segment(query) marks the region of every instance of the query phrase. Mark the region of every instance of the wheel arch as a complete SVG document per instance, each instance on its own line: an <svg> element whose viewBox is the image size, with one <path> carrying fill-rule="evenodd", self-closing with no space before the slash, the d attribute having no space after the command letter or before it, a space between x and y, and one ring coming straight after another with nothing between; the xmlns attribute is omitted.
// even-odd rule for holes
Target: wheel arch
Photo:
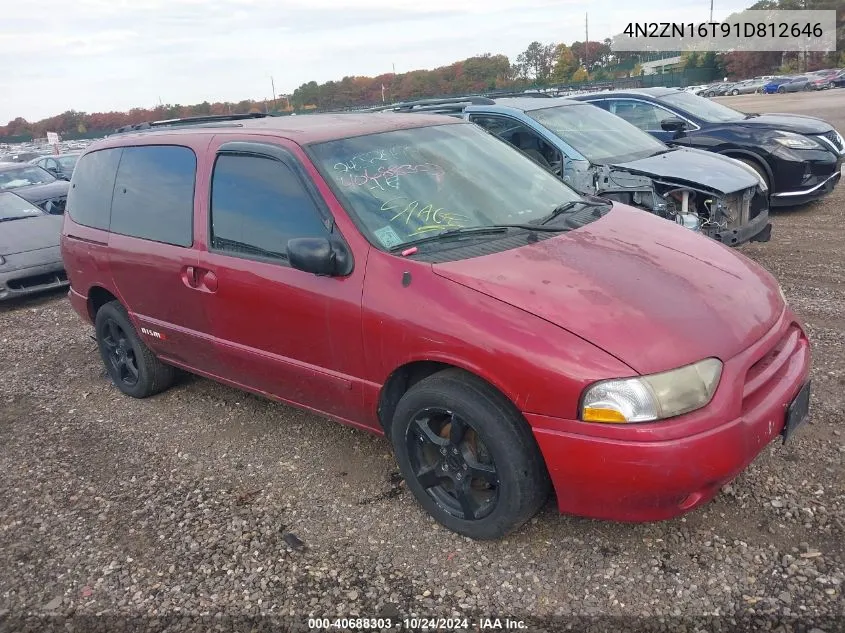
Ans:
<svg viewBox="0 0 845 633"><path fill-rule="evenodd" d="M95 285L89 288L87 295L87 309L92 322L95 320L97 313L102 306L112 301L118 300L114 293L103 286L99 285Z"/></svg>
<svg viewBox="0 0 845 633"><path fill-rule="evenodd" d="M730 149L724 150L717 152L719 153L732 158L749 160L759 165L764 171L768 181L769 191L771 194L771 190L774 183L774 178L773 173L767 161L754 152L748 150L736 149Z"/></svg>
<svg viewBox="0 0 845 633"><path fill-rule="evenodd" d="M394 413L401 398L409 389L422 380L437 373L450 369L457 370L482 381L501 395L521 416L521 411L514 397L508 393L498 381L471 367L466 366L451 359L421 359L409 361L395 368L384 382L379 392L377 408L377 415L380 425L388 437Z"/></svg>

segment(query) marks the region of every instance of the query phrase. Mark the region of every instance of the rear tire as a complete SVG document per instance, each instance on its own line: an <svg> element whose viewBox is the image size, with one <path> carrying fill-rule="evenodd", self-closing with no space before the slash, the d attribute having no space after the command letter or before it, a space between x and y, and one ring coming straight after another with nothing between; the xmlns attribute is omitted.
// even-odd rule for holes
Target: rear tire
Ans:
<svg viewBox="0 0 845 633"><path fill-rule="evenodd" d="M548 497L550 486L544 462L530 428L515 407L495 389L477 377L456 369L448 369L422 380L406 392L398 404L390 430L398 464L408 486L424 509L440 523L451 530L474 539L497 539L514 530L536 514Z"/></svg>
<svg viewBox="0 0 845 633"><path fill-rule="evenodd" d="M161 362L139 337L124 307L116 300L102 306L98 311L95 318L95 332L100 354L108 374L115 386L123 393L135 398L145 398L159 393L172 386L176 373L176 369Z"/></svg>

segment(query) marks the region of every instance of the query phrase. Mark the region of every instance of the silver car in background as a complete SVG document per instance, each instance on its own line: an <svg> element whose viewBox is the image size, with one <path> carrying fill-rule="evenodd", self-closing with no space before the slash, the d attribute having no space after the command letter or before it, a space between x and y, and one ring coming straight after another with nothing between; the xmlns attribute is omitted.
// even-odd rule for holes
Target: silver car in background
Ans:
<svg viewBox="0 0 845 633"><path fill-rule="evenodd" d="M52 215L17 195L9 191L0 193L0 301L52 289L65 287L68 283L59 247L63 216Z"/></svg>

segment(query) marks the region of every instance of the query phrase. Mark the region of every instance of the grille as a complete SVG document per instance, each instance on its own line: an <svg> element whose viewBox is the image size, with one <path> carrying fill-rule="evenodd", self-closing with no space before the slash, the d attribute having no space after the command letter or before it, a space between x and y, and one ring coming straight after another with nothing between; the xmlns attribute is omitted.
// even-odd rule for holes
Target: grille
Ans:
<svg viewBox="0 0 845 633"><path fill-rule="evenodd" d="M787 363L792 355L796 353L800 346L801 340L801 330L793 323L774 346L766 354L750 367L746 375L743 391L743 400L747 401L755 396L765 392L765 386L775 379Z"/></svg>
<svg viewBox="0 0 845 633"><path fill-rule="evenodd" d="M843 145L842 140L835 130L832 130L822 135L827 139L839 150L842 151L843 149Z"/></svg>

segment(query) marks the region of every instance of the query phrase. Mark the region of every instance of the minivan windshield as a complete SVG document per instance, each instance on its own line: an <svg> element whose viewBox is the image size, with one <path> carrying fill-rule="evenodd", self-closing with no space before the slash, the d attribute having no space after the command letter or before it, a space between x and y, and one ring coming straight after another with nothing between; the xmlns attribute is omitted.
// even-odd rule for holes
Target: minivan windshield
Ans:
<svg viewBox="0 0 845 633"><path fill-rule="evenodd" d="M592 162L621 162L635 158L650 156L667 150L667 145L619 117L591 104L579 104L553 107L527 111L526 114L540 123Z"/></svg>
<svg viewBox="0 0 845 633"><path fill-rule="evenodd" d="M12 220L22 219L44 215L43 211L39 208L20 197L10 192L0 192L0 222Z"/></svg>
<svg viewBox="0 0 845 633"><path fill-rule="evenodd" d="M660 100L670 106L674 106L683 110L692 115L705 121L714 123L744 120L746 115L709 99L689 93L679 91L660 98Z"/></svg>
<svg viewBox="0 0 845 633"><path fill-rule="evenodd" d="M456 123L392 131L314 144L308 149L321 172L334 186L345 206L375 245L389 249L452 229L511 224L540 223L561 205L583 199L578 194L529 158L475 125Z"/></svg>

